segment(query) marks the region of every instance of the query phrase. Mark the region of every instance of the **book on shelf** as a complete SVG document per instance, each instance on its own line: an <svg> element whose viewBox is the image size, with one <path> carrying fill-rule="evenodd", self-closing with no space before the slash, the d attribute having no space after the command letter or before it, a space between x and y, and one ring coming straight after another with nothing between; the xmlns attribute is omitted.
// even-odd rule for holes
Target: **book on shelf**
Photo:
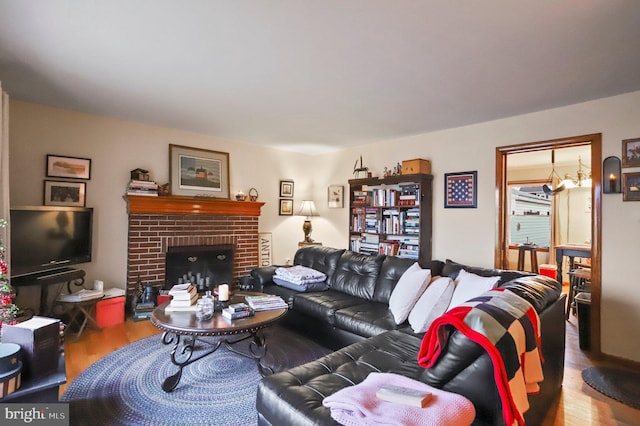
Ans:
<svg viewBox="0 0 640 426"><path fill-rule="evenodd" d="M239 311L233 311L228 308L223 308L222 313L223 318L229 319L233 320L238 319L249 317L254 315L254 311L250 309L249 310Z"/></svg>
<svg viewBox="0 0 640 426"><path fill-rule="evenodd" d="M263 296L245 296L246 303L255 311L259 311L279 309L287 309L288 305L280 296L274 295L267 295Z"/></svg>
<svg viewBox="0 0 640 426"><path fill-rule="evenodd" d="M385 401L407 405L420 408L424 408L434 396L430 391L423 391L411 388L391 385L387 385L380 388L376 391L376 397Z"/></svg>

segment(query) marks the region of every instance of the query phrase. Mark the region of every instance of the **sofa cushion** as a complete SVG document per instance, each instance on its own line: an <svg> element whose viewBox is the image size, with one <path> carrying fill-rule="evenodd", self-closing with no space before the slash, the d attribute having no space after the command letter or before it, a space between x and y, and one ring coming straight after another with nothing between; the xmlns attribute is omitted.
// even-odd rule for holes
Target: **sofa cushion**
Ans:
<svg viewBox="0 0 640 426"><path fill-rule="evenodd" d="M460 305L467 301L484 293L494 288L500 279L500 276L484 277L468 272L464 269L461 269L455 281L455 288L449 305L448 310Z"/></svg>
<svg viewBox="0 0 640 426"><path fill-rule="evenodd" d="M332 289L356 297L369 301L372 300L379 272L385 256L379 255L370 255L355 253L347 250L341 257L335 272L328 281Z"/></svg>
<svg viewBox="0 0 640 426"><path fill-rule="evenodd" d="M411 310L429 284L431 276L430 270L421 268L417 262L416 262L404 272L394 289L389 300L389 309L393 315L396 324L400 324L406 320Z"/></svg>
<svg viewBox="0 0 640 426"><path fill-rule="evenodd" d="M431 323L439 316L445 313L449 304L455 288L454 282L448 277L439 277L432 281L424 292L420 297L409 314L408 320L412 328L415 333L422 333L426 332Z"/></svg>
<svg viewBox="0 0 640 426"><path fill-rule="evenodd" d="M417 355L421 341L418 337L396 331L390 331L351 345L317 360L292 369L265 377L258 385L256 407L261 416L271 425L311 424L324 425L336 424L330 414L330 410L322 405L323 399L341 389L361 382L372 372L390 372L416 379L423 373L417 363Z"/></svg>
<svg viewBox="0 0 640 426"><path fill-rule="evenodd" d="M360 298L330 289L323 292L297 293L293 301L293 309L308 315L319 319L331 325L335 325L335 314L337 310L362 304L363 300Z"/></svg>
<svg viewBox="0 0 640 426"><path fill-rule="evenodd" d="M447 259L443 268L442 273L443 276L448 276L455 280L460 270L464 269L468 272L484 277L500 276L501 277L498 283L498 287L504 283L523 276L534 276L536 274L519 271L495 269L489 268L469 266L455 262L449 259Z"/></svg>
<svg viewBox="0 0 640 426"><path fill-rule="evenodd" d="M306 246L298 249L294 257L294 265L302 265L319 271L327 275L327 282L329 280L335 271L340 258L345 251L344 249L338 249L322 246Z"/></svg>
<svg viewBox="0 0 640 426"><path fill-rule="evenodd" d="M375 289L372 301L376 302L383 303L388 305L390 296L398 281L406 270L415 263L414 259L395 257L397 256L387 256L384 260L382 264L375 288Z"/></svg>
<svg viewBox="0 0 640 426"><path fill-rule="evenodd" d="M335 312L335 327L349 331L360 336L369 337L377 335L387 331L397 329L398 327L389 309L387 304L381 303L370 302L340 309Z"/></svg>

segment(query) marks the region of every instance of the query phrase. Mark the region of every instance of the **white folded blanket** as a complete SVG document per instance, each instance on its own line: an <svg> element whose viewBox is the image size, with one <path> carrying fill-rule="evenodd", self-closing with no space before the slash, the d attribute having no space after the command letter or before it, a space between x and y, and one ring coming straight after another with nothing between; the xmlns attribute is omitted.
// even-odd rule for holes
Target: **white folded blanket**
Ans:
<svg viewBox="0 0 640 426"><path fill-rule="evenodd" d="M344 388L322 400L324 406L330 408L332 418L341 424L348 426L390 425L399 426L434 426L438 425L457 426L469 426L475 418L475 410L473 404L464 396L434 388L426 384L401 375L390 373L371 373L364 381L356 385ZM377 398L375 394L380 387L390 385L400 386L433 393L433 397L425 408L421 408L397 403L388 402Z"/></svg>
<svg viewBox="0 0 640 426"><path fill-rule="evenodd" d="M308 267L297 265L292 267L278 267L275 272L276 275L282 279L297 284L304 284L324 281L326 278L325 274Z"/></svg>

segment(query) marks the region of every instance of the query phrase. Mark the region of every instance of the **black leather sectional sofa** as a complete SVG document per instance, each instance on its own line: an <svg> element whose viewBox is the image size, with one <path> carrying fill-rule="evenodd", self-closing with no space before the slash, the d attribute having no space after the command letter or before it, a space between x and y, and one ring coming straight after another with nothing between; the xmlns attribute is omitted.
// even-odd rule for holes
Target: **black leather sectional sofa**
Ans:
<svg viewBox="0 0 640 426"><path fill-rule="evenodd" d="M491 360L481 347L457 331L453 332L436 364L428 370L418 366L417 357L423 335L414 333L408 323L396 325L388 306L390 295L403 272L416 261L389 256L364 255L320 246L308 246L297 250L293 264L307 266L325 273L330 289L319 292L299 292L275 285L272 280L276 266L256 268L252 272L252 277L261 291L282 296L291 305L285 324L337 351L316 361L264 378L258 386L257 403L260 425L327 425L338 424L331 418L329 409L322 406L323 398L341 389L361 382L372 372L390 372L404 375L441 389L463 395L472 401L476 410L476 425L503 425L500 397L494 381ZM531 407L525 415L526 424L541 424L551 403L559 396L564 372L565 327L564 314L565 297L558 282L547 277L521 272L469 267L448 260L431 262L420 266L431 269L432 275L456 277L461 268L481 276L501 276L498 286L508 288L531 303L540 316L544 379L540 393L529 397Z"/></svg>

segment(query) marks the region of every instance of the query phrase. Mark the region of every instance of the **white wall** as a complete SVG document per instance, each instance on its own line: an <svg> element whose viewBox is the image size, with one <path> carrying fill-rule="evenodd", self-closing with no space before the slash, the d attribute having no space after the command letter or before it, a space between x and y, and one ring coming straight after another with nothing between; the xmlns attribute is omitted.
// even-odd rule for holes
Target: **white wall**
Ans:
<svg viewBox="0 0 640 426"><path fill-rule="evenodd" d="M332 183L348 180L355 159L362 153L365 164L379 176L384 166L390 166L403 159L422 158L431 159L434 178L434 212L433 257L439 259L450 258L463 263L492 267L494 262L494 250L496 227L495 147L602 132L603 142L602 158L612 155L622 156L622 140L640 136L640 91L628 94L500 120L397 139L344 150L338 153L325 155L319 163L332 166L326 176L332 176ZM623 202L620 194L605 194L603 198L602 225L602 290L601 320L602 352L640 362L640 292L635 291L637 278L635 256L640 245L640 203ZM443 174L460 171L478 170L478 209L445 209ZM344 230L348 228L348 212L342 211L331 215L331 224L315 232L329 245L345 244Z"/></svg>
<svg viewBox="0 0 640 426"><path fill-rule="evenodd" d="M47 153L93 158L92 180L88 184L87 205L96 208L96 259L88 268L89 278L99 277L120 286L124 282L126 263L126 210L122 198L130 170L137 167L149 168L158 182L168 181L168 144L174 143L229 152L231 160L231 190L257 188L262 202L266 201L260 223L261 232L273 232L274 262L280 263L293 255L302 236L302 217L279 217L277 213L278 179L294 178L296 201L312 196L321 216L313 219L313 238L329 246L346 247L348 242L348 209L328 209L326 201L328 184L345 184L352 176L353 163L361 156L374 175L381 175L383 168L406 159L423 158L431 160L434 177L434 206L433 257L440 259L451 258L460 262L482 266L493 266L496 218L495 147L594 133L603 134L603 158L612 155L621 156L621 140L640 136L640 92L479 124L379 142L319 156L299 155L178 131L55 109L16 101L11 102L10 132L12 204L41 204L44 173L44 158ZM640 292L635 291L635 255L640 239L640 204L622 201L620 194L603 196L602 281L602 350L606 353L640 362ZM478 209L444 209L443 173L478 170Z"/></svg>
<svg viewBox="0 0 640 426"><path fill-rule="evenodd" d="M102 279L107 287L124 287L126 280L127 220L126 202L123 198L129 178L129 171L139 167L149 170L153 179L162 184L169 181L169 143L227 152L230 154L230 190L233 195L240 189L246 193L254 186L259 192L259 201L265 202L260 219L260 232L273 232L274 248L274 261L282 262L295 252L295 246L277 243L294 237L289 232L294 223L300 222L300 228L295 237L302 239L302 217L278 217L279 179L309 175L301 172L308 161L307 156L175 130L63 110L25 102L11 101L10 115L11 205L42 205L46 154L54 154L90 158L92 162L91 179L87 183L86 205L94 208L94 243L93 262L81 266L87 271L87 282L92 283L94 279ZM307 179L300 179L295 195L304 194Z"/></svg>

